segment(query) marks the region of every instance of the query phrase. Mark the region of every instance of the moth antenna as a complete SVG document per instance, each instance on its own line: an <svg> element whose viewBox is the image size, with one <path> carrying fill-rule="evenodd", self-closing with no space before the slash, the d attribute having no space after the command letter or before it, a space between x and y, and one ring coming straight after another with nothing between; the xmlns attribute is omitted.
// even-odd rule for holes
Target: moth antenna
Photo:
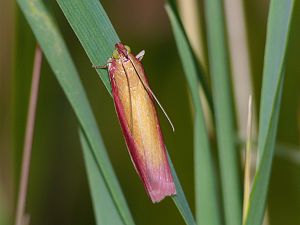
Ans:
<svg viewBox="0 0 300 225"><path fill-rule="evenodd" d="M142 50L142 51L138 53L135 57L140 61L141 61L145 54L145 50Z"/></svg>
<svg viewBox="0 0 300 225"><path fill-rule="evenodd" d="M175 128L171 120L161 104L158 99L152 91L150 87L144 82L137 70L134 64L130 58L131 63L132 63L135 70L144 87L148 93L149 94L154 98L156 102L159 106L163 113L167 119L169 123L172 128L172 131L175 132Z"/></svg>
<svg viewBox="0 0 300 225"><path fill-rule="evenodd" d="M144 83L144 81L142 81L142 82L148 93L150 93L153 98L154 98L156 102L159 106L162 111L167 119L171 127L173 132L175 132L175 128L171 120L161 104L158 99L152 91L149 86ZM141 80L140 76L139 77Z"/></svg>

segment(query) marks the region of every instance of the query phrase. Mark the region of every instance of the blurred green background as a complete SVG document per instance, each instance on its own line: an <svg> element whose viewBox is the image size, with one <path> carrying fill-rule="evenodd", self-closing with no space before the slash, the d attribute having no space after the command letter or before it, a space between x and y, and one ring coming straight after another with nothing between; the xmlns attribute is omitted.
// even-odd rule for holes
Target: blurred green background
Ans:
<svg viewBox="0 0 300 225"><path fill-rule="evenodd" d="M45 59L42 69L30 173L27 206L27 211L31 216L31 225L46 224L94 224L93 212L77 129L78 125L72 110ZM159 113L167 147L192 209L194 208L193 153L192 120L191 109L185 80L169 22L164 7L164 1L103 0L102 3L120 38L136 53L145 48L146 54L143 60L152 88L164 106L176 127L176 132L173 134L165 118ZM31 31L15 2L4 0L0 0L0 7L0 125L0 224L11 224L14 214L22 151L35 41ZM56 3L49 1L50 8L56 18L80 75L95 114L112 162L133 215L137 224L183 224L183 221L169 198L155 205L150 202L129 158L113 106L113 102L91 65L83 49ZM300 224L300 181L299 177L300 161L299 157L300 115L300 66L299 62L300 44L300 1L296 1L294 17L296 16L292 25L287 60L286 77L283 95L278 134L278 142L284 151L289 148L297 150L299 154L291 160L276 154L273 166L269 192L268 208L270 225ZM256 101L258 106L260 93L267 15L268 1L245 1L245 10ZM201 3L198 11L202 11Z"/></svg>

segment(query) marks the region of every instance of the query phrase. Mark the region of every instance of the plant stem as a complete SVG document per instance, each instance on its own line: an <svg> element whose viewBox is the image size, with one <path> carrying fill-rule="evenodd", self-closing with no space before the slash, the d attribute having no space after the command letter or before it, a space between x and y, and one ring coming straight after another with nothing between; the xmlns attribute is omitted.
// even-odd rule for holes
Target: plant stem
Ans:
<svg viewBox="0 0 300 225"><path fill-rule="evenodd" d="M27 192L30 163L32 146L34 129L35 122L36 108L38 96L40 76L40 73L42 61L42 52L39 46L37 44L35 52L35 57L33 66L33 70L30 97L28 110L27 119L26 129L24 142L22 162L21 173L19 185L19 189L17 207L15 221L15 225L24 225L25 221L29 222L25 215L25 207Z"/></svg>
<svg viewBox="0 0 300 225"><path fill-rule="evenodd" d="M244 192L243 211L243 224L245 224L247 213L251 188L251 160L252 139L252 135L253 115L253 108L252 97L250 94L248 104L248 112L247 131L247 137L245 161L244 181Z"/></svg>

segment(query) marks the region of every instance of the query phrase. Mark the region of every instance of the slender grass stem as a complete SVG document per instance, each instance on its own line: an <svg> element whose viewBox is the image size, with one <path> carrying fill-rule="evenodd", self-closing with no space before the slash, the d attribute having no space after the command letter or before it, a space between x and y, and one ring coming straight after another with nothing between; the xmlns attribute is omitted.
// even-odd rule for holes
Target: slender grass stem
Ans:
<svg viewBox="0 0 300 225"><path fill-rule="evenodd" d="M39 88L40 74L41 67L42 61L42 52L39 46L37 44L35 52L35 57L33 67L32 81L31 85L31 89L27 119L23 151L22 163L20 180L19 185L19 189L17 207L15 221L15 225L24 225L29 223L29 217L25 216L25 206L27 194L28 179L29 175L30 163L32 147L33 138L35 121L36 109Z"/></svg>
<svg viewBox="0 0 300 225"><path fill-rule="evenodd" d="M247 131L247 137L245 161L244 183L244 188L243 207L243 224L245 224L245 221L248 209L249 200L251 189L251 161L252 155L251 151L252 141L252 135L253 113L252 97L250 94L248 104L248 112Z"/></svg>

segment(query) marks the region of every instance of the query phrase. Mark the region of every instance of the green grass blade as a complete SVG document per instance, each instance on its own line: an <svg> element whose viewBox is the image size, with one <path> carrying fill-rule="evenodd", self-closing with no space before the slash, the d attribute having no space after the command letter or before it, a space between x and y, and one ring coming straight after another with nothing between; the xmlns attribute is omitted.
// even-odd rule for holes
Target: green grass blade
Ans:
<svg viewBox="0 0 300 225"><path fill-rule="evenodd" d="M267 193L274 152L277 128L284 77L284 72L286 51L288 43L289 33L294 4L294 0L283 1L279 0L272 0L270 5L267 29L267 33L265 53L262 90L260 113L258 145L258 168L256 173L252 191L251 193L246 222L247 225L258 225L262 223L265 209Z"/></svg>
<svg viewBox="0 0 300 225"><path fill-rule="evenodd" d="M235 140L234 119L229 70L228 55L226 44L225 26L224 21L225 21L223 9L222 1L218 0L205 0L204 3L208 46L209 66L211 77L213 97L214 102L215 118L217 137L222 188L224 206L225 220L226 224L231 225L239 225L242 221L241 186L239 175L239 169L238 153L235 147Z"/></svg>
<svg viewBox="0 0 300 225"><path fill-rule="evenodd" d="M168 155L168 159L171 169L172 174L173 176L177 194L174 196L172 196L172 198L174 202L182 216L186 224L191 225L195 225L196 223L186 198L184 194L184 192L179 181L179 179L177 175L173 164L170 158L169 153Z"/></svg>
<svg viewBox="0 0 300 225"><path fill-rule="evenodd" d="M271 0L268 22L267 33L264 62L263 81L261 97L260 116L260 126L258 142L259 163L265 150L264 143L267 139L270 124L271 124L274 107L274 103L280 86L281 85L280 81L283 81L285 60L286 51L288 40L289 30L292 13L294 4L294 0L289 0L284 2L275 0Z"/></svg>
<svg viewBox="0 0 300 225"><path fill-rule="evenodd" d="M243 224L245 224L246 216L247 213L251 187L251 164L252 160L251 159L253 154L252 147L252 142L253 112L253 108L252 97L251 95L249 96L248 107L247 130L247 138L245 150L244 174L244 178L243 203Z"/></svg>
<svg viewBox="0 0 300 225"><path fill-rule="evenodd" d="M97 65L101 65L105 64L107 60L111 55L113 51L115 43L119 41L119 39L106 14L104 10L97 0L82 1L80 0L57 0L63 12L77 36L81 43L88 56L93 64ZM184 201L178 201L176 205L181 213L186 213L191 212L191 210L185 211L181 211L182 208L189 208L187 201L183 192L181 192L181 199L184 199ZM106 77L103 81L109 92L111 91L109 83ZM107 72L102 70L97 70L102 79L104 74L107 78ZM191 217L191 215L183 214L184 219ZM182 190L180 186L176 186L176 190ZM175 169L171 173L176 174ZM109 35L106 34L107 31Z"/></svg>
<svg viewBox="0 0 300 225"><path fill-rule="evenodd" d="M118 42L121 42L102 6L97 0L82 1L78 0L58 0L57 2L82 45L86 53L93 65L106 65L108 58L110 58L114 49L114 45ZM111 89L107 72L108 71L99 69L97 71L109 93L111 93Z"/></svg>
<svg viewBox="0 0 300 225"><path fill-rule="evenodd" d="M45 6L43 1L39 0L17 0L20 7L31 27L35 36L39 43L57 79L68 99L88 140L99 167L100 168L115 205L125 224L132 224L134 223L128 208L117 179L115 175L107 154L93 114L84 90L73 62L69 54L66 46L51 16Z"/></svg>
<svg viewBox="0 0 300 225"><path fill-rule="evenodd" d="M166 9L170 20L183 67L189 86L189 88L192 98L195 111L194 126L194 148L195 180L196 188L195 186L196 202L196 216L198 224L221 224L219 208L217 198L217 191L215 179L215 175L213 169L213 165L208 135L206 127L199 94L199 85L197 77L199 73L196 62L186 35L181 22L174 2L170 1L166 5Z"/></svg>
<svg viewBox="0 0 300 225"><path fill-rule="evenodd" d="M105 180L101 171L98 167L97 161L92 152L93 152L86 137L83 132L79 130L80 141L82 146L83 154L87 172L92 200L94 207L95 218L96 220L96 224L112 224L116 225L120 224L124 224L120 215L114 204L114 202L106 185Z"/></svg>
<svg viewBox="0 0 300 225"><path fill-rule="evenodd" d="M202 67L198 63L197 57L196 56L187 37L186 33L184 30L183 25L181 20L175 3L174 0L169 0L165 7L167 11L172 27L174 31L173 31L175 38L178 37L177 33L181 35L178 35L180 36L179 40L175 39L177 44L181 44L179 45L185 49L181 51L179 51L182 63L184 63L184 67L185 73L187 73L186 69L190 70L191 69L196 76L199 81L200 81L204 94L206 98L211 111L213 114L213 104L211 92L207 81L205 76L204 76ZM193 86L197 85L196 84L195 82ZM175 32L175 26L176 28L176 34Z"/></svg>

